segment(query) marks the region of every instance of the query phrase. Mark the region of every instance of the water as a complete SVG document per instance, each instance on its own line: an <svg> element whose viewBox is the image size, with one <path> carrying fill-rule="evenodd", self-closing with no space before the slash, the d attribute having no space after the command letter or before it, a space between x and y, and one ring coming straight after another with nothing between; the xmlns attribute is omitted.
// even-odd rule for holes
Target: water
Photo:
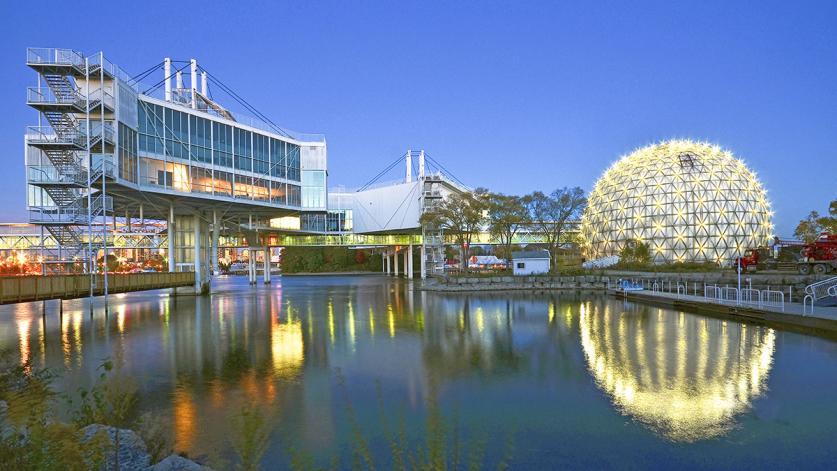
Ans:
<svg viewBox="0 0 837 471"><path fill-rule="evenodd" d="M291 458L350 467L353 449L365 444L378 470L393 466L390 439L400 443L394 449L418 456L441 456L449 462L473 456L487 468L507 461L513 469L582 468L833 468L837 430L837 342L632 303L591 293L441 295L414 290L409 283L376 276L361 277L285 277L271 287L250 288L242 278L219 279L211 299L152 292L113 296L108 318L99 305L91 320L84 301L66 301L63 318L59 318L56 301L48 301L45 321L41 302L0 307L0 347L61 374L57 387L68 392L93 383L104 358L118 359L124 372L138 379L140 410L157 412L169 423L175 449L216 463L232 459L233 424L244 405L255 408L269 422L270 436L263 462L266 469L289 467Z"/></svg>

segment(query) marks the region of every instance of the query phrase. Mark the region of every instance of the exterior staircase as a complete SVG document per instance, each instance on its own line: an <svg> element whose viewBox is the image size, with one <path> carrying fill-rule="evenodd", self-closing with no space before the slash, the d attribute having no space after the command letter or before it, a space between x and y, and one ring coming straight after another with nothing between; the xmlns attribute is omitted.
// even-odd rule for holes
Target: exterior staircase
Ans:
<svg viewBox="0 0 837 471"><path fill-rule="evenodd" d="M108 109L113 112L113 98L97 80L104 71L101 63L87 60L78 52L65 49L34 49L27 50L27 65L40 74L42 86L28 88L27 104L40 112L46 125L29 127L26 134L27 154L27 184L43 190L42 196L29 202L30 222L44 227L55 239L57 246L38 246L45 265L60 266L90 259L101 245L101 241L93 245L94 253L89 253L90 243L87 233L88 224L96 218L112 210L112 200L97 194L87 196L92 192L91 183L113 173L112 162L101 156L108 156L108 147L114 144L114 132L111 123L100 118ZM85 87L78 86L87 77L91 78ZM87 162L94 162L90 169ZM91 158L90 153L99 159Z"/></svg>
<svg viewBox="0 0 837 471"><path fill-rule="evenodd" d="M444 273L445 256L444 245L444 236L443 229L434 225L429 223L424 223L421 228L422 232L422 241L425 251L425 258L424 263L426 275L440 275ZM420 209L421 214L431 211L442 201L442 197L440 189L442 182L441 177L437 175L425 175L422 180L422 189Z"/></svg>

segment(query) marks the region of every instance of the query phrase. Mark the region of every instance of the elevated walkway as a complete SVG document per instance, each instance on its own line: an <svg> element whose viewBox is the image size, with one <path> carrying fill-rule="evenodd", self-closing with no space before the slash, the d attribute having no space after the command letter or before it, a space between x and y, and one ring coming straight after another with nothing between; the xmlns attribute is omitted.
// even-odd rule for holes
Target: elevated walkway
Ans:
<svg viewBox="0 0 837 471"><path fill-rule="evenodd" d="M87 274L72 275L30 276L13 276L0 278L0 304L4 304L51 299L68 299L86 297L90 295L91 276ZM166 273L108 274L108 292L112 294L136 291L170 288L195 285L195 272L182 272ZM97 275L93 278L94 284L93 291L94 295L103 295L103 275Z"/></svg>

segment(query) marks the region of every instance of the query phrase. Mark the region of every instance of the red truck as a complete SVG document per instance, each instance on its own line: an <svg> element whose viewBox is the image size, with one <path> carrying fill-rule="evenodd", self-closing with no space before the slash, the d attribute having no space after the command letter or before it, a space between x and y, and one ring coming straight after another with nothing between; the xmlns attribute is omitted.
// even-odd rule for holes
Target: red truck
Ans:
<svg viewBox="0 0 837 471"><path fill-rule="evenodd" d="M837 235L824 233L812 242L807 244L796 241L782 241L777 238L774 243L774 251L777 247L780 254L788 250L793 251L794 255L798 251L795 262L790 263L801 274L806 275L811 273L824 274L837 270ZM775 258L771 250L765 246L749 250L743 256L733 260L733 268L738 267L739 261L743 271L754 271L762 269L774 269L785 264ZM785 258L780 255L780 259Z"/></svg>

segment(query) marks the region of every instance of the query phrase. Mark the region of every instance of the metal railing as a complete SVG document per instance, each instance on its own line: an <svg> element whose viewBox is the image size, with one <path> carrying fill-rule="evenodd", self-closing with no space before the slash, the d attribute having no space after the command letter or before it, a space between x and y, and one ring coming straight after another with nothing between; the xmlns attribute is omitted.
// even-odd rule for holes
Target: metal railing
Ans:
<svg viewBox="0 0 837 471"><path fill-rule="evenodd" d="M79 52L71 49L51 48L27 48L27 64L44 64L71 65L83 69L85 61L83 55Z"/></svg>
<svg viewBox="0 0 837 471"><path fill-rule="evenodd" d="M91 109L99 105L99 103L104 103L104 105L111 109L114 109L115 103L113 95L106 90L100 88L90 92L88 96L88 101Z"/></svg>
<svg viewBox="0 0 837 471"><path fill-rule="evenodd" d="M27 87L27 104L33 105L42 104L60 104L73 105L81 109L83 109L85 101L80 95L75 95L68 97L54 95L48 87Z"/></svg>
<svg viewBox="0 0 837 471"><path fill-rule="evenodd" d="M73 145L82 148L86 145L86 134L82 133L79 129L74 129L63 132L60 136L51 126L26 126L26 139L29 144L62 144Z"/></svg>
<svg viewBox="0 0 837 471"><path fill-rule="evenodd" d="M716 301L720 300L721 295L719 287L714 285L704 285L704 297L709 300Z"/></svg>
<svg viewBox="0 0 837 471"><path fill-rule="evenodd" d="M724 287L719 289L719 296L718 298L719 302L739 302L740 298L738 289L734 287Z"/></svg>
<svg viewBox="0 0 837 471"><path fill-rule="evenodd" d="M742 288L740 292L740 304L746 304L759 305L760 301L760 294L759 290L755 289L747 288Z"/></svg>
<svg viewBox="0 0 837 471"><path fill-rule="evenodd" d="M104 174L105 176L113 178L116 172L113 154L91 154L93 171L91 175L91 180L95 180Z"/></svg>
<svg viewBox="0 0 837 471"><path fill-rule="evenodd" d="M781 291L771 290L769 288L761 291L759 295L759 307L776 307L780 308L784 313L785 303L784 292Z"/></svg>
<svg viewBox="0 0 837 471"><path fill-rule="evenodd" d="M27 178L30 183L47 183L64 184L83 185L86 181L86 172L80 165L72 170L68 169L60 171L56 167L47 165L29 165L27 168Z"/></svg>
<svg viewBox="0 0 837 471"><path fill-rule="evenodd" d="M81 208L79 205L74 204L66 207L58 206L43 206L30 208L29 213L29 220L34 223L49 224L77 224L86 223L86 218L87 214L86 209Z"/></svg>
<svg viewBox="0 0 837 471"><path fill-rule="evenodd" d="M803 315L808 314L808 313L813 314L815 304L817 300L829 296L837 295L837 277L832 277L806 286L804 291L806 294L803 299ZM834 289L835 294L831 294ZM808 309L810 305L810 312Z"/></svg>

